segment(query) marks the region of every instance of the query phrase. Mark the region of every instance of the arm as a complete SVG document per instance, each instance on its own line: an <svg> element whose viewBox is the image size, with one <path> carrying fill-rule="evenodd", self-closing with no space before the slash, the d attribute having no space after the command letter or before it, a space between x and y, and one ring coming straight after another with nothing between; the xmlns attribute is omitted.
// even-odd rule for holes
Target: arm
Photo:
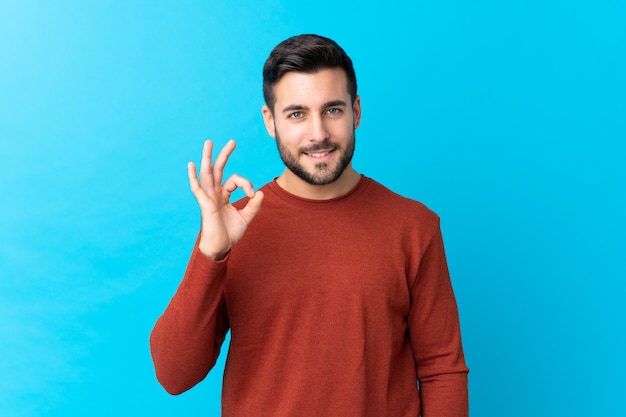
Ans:
<svg viewBox="0 0 626 417"><path fill-rule="evenodd" d="M410 335L417 368L423 417L468 417L468 398L467 379L468 369L465 364L461 341L460 327L457 306L450 281L441 234L438 223L432 237L422 256L417 278L411 289L412 305L409 317Z"/></svg>
<svg viewBox="0 0 626 417"><path fill-rule="evenodd" d="M215 163L211 165L212 141L206 141L203 150L199 181L194 163L188 164L188 174L191 189L201 209L202 227L183 280L163 315L158 320L151 334L150 343L153 360L158 380L169 393L178 394L189 389L202 380L214 365L228 328L228 321L223 292L223 282L226 270L227 255L231 248L243 235L248 225L260 210L263 192L254 192L251 182L234 174L222 185L223 171L228 158L235 148L235 141L229 141L216 158ZM247 205L239 210L229 203L231 193L241 187L249 198Z"/></svg>
<svg viewBox="0 0 626 417"><path fill-rule="evenodd" d="M151 352L157 378L166 391L174 395L179 394L191 388L203 379L215 364L228 328L228 320L225 307L222 284L226 268L225 261L214 262L200 251L196 241L184 278L163 314L156 323L150 337Z"/></svg>

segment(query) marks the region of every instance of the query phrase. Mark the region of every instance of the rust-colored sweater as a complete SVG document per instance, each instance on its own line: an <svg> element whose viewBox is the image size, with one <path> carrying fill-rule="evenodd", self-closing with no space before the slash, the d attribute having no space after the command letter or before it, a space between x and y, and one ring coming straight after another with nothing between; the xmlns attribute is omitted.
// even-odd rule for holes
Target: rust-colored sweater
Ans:
<svg viewBox="0 0 626 417"><path fill-rule="evenodd" d="M401 197L369 178L364 177L350 193L334 200L306 200L285 192L274 181L262 188L265 193L263 208L224 261L214 262L198 251L197 242L181 285L151 333L151 347L157 378L169 393L176 394L188 390L204 378L214 364L227 331L231 329L231 342L224 375L222 401L224 417L362 416L391 417L464 417L468 415L467 372L462 349L457 307L450 282L437 215L418 202Z"/></svg>

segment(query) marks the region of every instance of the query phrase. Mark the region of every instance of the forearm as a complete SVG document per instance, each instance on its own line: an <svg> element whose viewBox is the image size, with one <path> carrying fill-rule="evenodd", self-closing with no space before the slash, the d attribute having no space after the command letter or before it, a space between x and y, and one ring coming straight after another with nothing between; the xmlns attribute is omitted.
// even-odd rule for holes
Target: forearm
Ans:
<svg viewBox="0 0 626 417"><path fill-rule="evenodd" d="M196 244L183 280L162 316L158 320L151 334L150 343L152 356L157 378L166 390L172 394L179 394L189 389L203 379L215 363L228 326L223 298L223 277L226 269L224 262L213 262L200 253Z"/></svg>
<svg viewBox="0 0 626 417"><path fill-rule="evenodd" d="M469 413L468 406L468 391L467 370L465 368L457 372L434 376L420 382L420 390L422 417L468 417Z"/></svg>
<svg viewBox="0 0 626 417"><path fill-rule="evenodd" d="M459 316L456 302L449 276L440 230L436 229L431 241L423 254L417 280L412 290L413 306L409 320L411 339L414 352L422 402L422 417L468 417L468 397L467 376L469 371L466 365L462 345Z"/></svg>
<svg viewBox="0 0 626 417"><path fill-rule="evenodd" d="M468 376L469 370L466 365L463 352L458 321L454 316L445 321L453 323L447 330L445 326L439 327L439 335L447 335L440 338L437 343L423 348L416 361L422 409L422 417L467 417L469 413L468 408Z"/></svg>

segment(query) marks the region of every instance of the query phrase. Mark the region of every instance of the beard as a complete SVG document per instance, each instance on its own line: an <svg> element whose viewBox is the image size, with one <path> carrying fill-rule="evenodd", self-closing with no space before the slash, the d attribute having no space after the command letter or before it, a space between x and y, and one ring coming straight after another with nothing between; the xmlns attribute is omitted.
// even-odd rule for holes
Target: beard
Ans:
<svg viewBox="0 0 626 417"><path fill-rule="evenodd" d="M353 129L351 140L348 141L346 148L343 148L328 139L306 148L300 148L296 154L287 149L281 141L278 132L275 130L275 137L280 157L287 168L298 177L307 183L313 185L325 185L333 183L341 176L352 160L355 148L355 133ZM299 161L300 156L305 153L311 153L330 148L334 148L333 152L341 152L339 160L334 167L330 166L325 162L319 163L315 165L313 171L308 171Z"/></svg>

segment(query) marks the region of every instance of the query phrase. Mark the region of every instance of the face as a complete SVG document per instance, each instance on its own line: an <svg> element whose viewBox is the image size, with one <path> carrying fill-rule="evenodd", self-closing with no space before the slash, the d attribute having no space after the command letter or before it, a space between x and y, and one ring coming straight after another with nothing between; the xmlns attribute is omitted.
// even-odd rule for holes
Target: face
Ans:
<svg viewBox="0 0 626 417"><path fill-rule="evenodd" d="M355 130L360 121L360 100L358 96L352 105L350 95L347 90L347 80L343 69L324 69L314 74L290 72L283 76L274 87L276 100L273 111L264 106L263 111L264 119L269 135L275 138L281 158L288 169L287 173L308 184L315 185L325 185L334 183L341 179L347 168L351 168L351 161L355 145Z"/></svg>

